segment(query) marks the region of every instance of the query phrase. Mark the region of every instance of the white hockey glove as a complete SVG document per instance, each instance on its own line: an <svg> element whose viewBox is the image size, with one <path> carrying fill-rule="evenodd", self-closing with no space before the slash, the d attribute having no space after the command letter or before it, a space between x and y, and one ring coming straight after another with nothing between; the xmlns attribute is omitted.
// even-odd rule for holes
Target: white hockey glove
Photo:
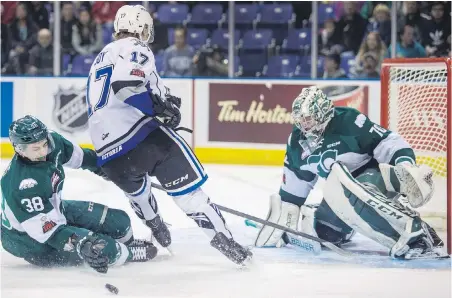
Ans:
<svg viewBox="0 0 452 298"><path fill-rule="evenodd" d="M296 205L286 202L282 202L279 194L274 194L270 196L270 209L266 219L271 222L296 230L297 228L300 212L300 208ZM255 242L255 247L281 247L285 245L285 243L282 239L283 231L269 226L263 226L259 232Z"/></svg>
<svg viewBox="0 0 452 298"><path fill-rule="evenodd" d="M424 165L417 166L407 162L403 162L392 167L390 164L379 164L382 176L387 190L390 191L397 192L403 195L407 198L409 204L414 208L420 207L426 204L432 197L434 191L433 176L433 172L428 166Z"/></svg>

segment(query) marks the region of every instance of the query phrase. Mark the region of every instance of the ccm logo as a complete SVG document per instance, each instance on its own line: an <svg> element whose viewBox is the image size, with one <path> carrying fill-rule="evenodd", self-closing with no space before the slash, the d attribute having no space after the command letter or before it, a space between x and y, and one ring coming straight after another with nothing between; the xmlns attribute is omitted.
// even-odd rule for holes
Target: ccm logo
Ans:
<svg viewBox="0 0 452 298"><path fill-rule="evenodd" d="M165 184L165 187L170 187L175 186L180 183L186 180L188 180L188 174L186 174L186 175L176 179L176 180L173 181Z"/></svg>

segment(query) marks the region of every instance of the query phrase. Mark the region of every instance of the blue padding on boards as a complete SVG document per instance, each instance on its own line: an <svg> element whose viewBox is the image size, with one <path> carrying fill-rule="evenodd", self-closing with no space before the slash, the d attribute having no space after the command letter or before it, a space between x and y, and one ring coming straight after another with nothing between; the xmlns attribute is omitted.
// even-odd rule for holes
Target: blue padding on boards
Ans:
<svg viewBox="0 0 452 298"><path fill-rule="evenodd" d="M1 89L0 110L1 125L0 134L1 137L8 137L8 133L9 127L13 120L13 82L1 82L0 89Z"/></svg>

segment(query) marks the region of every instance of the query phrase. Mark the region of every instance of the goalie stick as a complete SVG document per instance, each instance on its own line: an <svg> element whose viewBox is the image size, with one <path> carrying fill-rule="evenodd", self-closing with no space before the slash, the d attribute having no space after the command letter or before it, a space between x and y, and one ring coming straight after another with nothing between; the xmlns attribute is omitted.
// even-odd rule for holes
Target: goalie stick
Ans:
<svg viewBox="0 0 452 298"><path fill-rule="evenodd" d="M283 233L282 240L287 244L291 244L300 248L308 252L314 253L316 255L320 254L321 250L321 249L320 245L313 245L311 240L306 240L301 237L294 237L288 233ZM258 229L259 229L263 226L249 219L245 219L245 225L251 227Z"/></svg>
<svg viewBox="0 0 452 298"><path fill-rule="evenodd" d="M315 255L320 254L320 251L314 247L312 250L309 246L311 245L309 241L303 240L302 237L295 237L287 233L283 233L283 239L285 242L301 248L302 249L308 252L313 252ZM352 249L352 253L360 255L379 256L389 256L389 251L366 250L362 250ZM253 228L260 229L262 225L247 219L245 221L245 225Z"/></svg>
<svg viewBox="0 0 452 298"><path fill-rule="evenodd" d="M344 250L331 243L314 236L304 233L295 230L269 221L264 220L260 218L238 211L215 203L215 204L219 210L241 217L252 220L263 225L267 225L280 230L299 236L315 241L320 243L331 250L342 256L348 257L352 257L355 255L352 253ZM166 191L161 185L151 182L151 186L159 190Z"/></svg>

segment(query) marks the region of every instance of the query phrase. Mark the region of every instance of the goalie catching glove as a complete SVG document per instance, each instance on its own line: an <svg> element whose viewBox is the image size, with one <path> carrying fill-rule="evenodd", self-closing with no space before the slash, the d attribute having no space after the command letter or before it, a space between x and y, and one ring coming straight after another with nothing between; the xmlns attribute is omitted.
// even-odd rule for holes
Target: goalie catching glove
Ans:
<svg viewBox="0 0 452 298"><path fill-rule="evenodd" d="M433 173L431 169L425 165L416 166L408 162L403 162L393 166L386 164L379 164L382 176L387 190L390 191L399 193L406 196L408 203L414 208L420 207L426 204L432 197L434 190L434 186L432 177Z"/></svg>

